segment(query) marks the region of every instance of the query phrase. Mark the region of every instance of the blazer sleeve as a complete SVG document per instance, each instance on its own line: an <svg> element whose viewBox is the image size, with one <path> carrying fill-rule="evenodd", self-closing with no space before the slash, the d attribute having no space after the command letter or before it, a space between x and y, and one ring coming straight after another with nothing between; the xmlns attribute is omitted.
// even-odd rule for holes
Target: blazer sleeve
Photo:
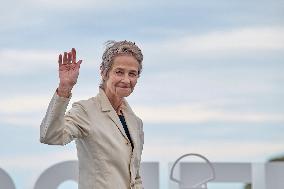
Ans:
<svg viewBox="0 0 284 189"><path fill-rule="evenodd" d="M62 97L58 96L56 91L50 102L45 116L41 123L40 130L40 142L43 143L53 145L64 145L70 142L76 138L80 138L88 136L89 132L89 121L87 113L83 106L78 102L74 103L69 111L65 114L67 107L71 97L67 98Z"/></svg>

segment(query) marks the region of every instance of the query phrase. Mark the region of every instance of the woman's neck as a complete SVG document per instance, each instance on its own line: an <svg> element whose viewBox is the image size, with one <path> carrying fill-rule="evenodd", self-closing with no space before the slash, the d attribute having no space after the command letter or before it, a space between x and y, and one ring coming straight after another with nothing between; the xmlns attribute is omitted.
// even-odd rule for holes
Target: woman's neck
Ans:
<svg viewBox="0 0 284 189"><path fill-rule="evenodd" d="M123 98L122 97L118 97L118 96L111 93L106 90L104 90L104 91L110 102L112 106L117 113L121 113L119 111L123 101Z"/></svg>

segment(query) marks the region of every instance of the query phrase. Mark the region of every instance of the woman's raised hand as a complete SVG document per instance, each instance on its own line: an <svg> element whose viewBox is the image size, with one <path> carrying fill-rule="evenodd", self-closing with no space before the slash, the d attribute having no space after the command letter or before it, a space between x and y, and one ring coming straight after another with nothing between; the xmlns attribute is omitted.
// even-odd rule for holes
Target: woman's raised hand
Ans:
<svg viewBox="0 0 284 189"><path fill-rule="evenodd" d="M60 54L58 58L59 70L59 75L60 81L59 86L57 92L59 96L65 97L69 97L71 93L71 91L73 87L77 82L77 81L79 74L80 64L82 63L82 59L77 62L76 61L76 52L75 48L72 48L71 52L64 52L63 58L61 54Z"/></svg>

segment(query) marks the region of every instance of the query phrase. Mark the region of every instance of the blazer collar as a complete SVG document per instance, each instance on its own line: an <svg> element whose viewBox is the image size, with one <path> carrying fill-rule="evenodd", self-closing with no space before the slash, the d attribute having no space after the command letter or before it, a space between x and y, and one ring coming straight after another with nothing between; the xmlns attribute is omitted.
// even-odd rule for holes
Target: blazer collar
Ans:
<svg viewBox="0 0 284 189"><path fill-rule="evenodd" d="M110 102L103 89L100 88L99 90L99 94L101 106L101 110L104 112L111 111L115 111ZM126 113L135 115L133 111L129 105L125 98L123 100L125 104L125 110L124 108L123 113Z"/></svg>
<svg viewBox="0 0 284 189"><path fill-rule="evenodd" d="M112 106L110 102L103 89L100 88L99 90L99 94L98 95L101 107L101 111L107 113L107 114L110 118L116 125L118 128L120 132L127 141L130 142L127 136L120 120L116 112ZM134 113L125 99L124 100L125 104L125 108L122 110L124 115L125 119L130 135L131 138L135 149L136 143L135 133L137 132L136 129L137 122L136 117Z"/></svg>

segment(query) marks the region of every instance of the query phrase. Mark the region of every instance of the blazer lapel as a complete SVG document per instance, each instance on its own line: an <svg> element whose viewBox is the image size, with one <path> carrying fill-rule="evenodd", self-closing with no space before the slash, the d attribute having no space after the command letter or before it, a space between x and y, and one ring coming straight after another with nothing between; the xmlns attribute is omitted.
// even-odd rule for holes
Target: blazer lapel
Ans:
<svg viewBox="0 0 284 189"><path fill-rule="evenodd" d="M128 142L130 142L127 136L120 120L118 116L115 111L111 111L107 112L108 115L111 119L116 125L119 130L126 140L128 140Z"/></svg>
<svg viewBox="0 0 284 189"><path fill-rule="evenodd" d="M121 122L116 112L113 108L104 92L102 89L100 89L99 94L100 99L101 103L101 107L102 111L106 113L115 124L117 128L118 128L120 132L127 141L130 142L125 132Z"/></svg>

